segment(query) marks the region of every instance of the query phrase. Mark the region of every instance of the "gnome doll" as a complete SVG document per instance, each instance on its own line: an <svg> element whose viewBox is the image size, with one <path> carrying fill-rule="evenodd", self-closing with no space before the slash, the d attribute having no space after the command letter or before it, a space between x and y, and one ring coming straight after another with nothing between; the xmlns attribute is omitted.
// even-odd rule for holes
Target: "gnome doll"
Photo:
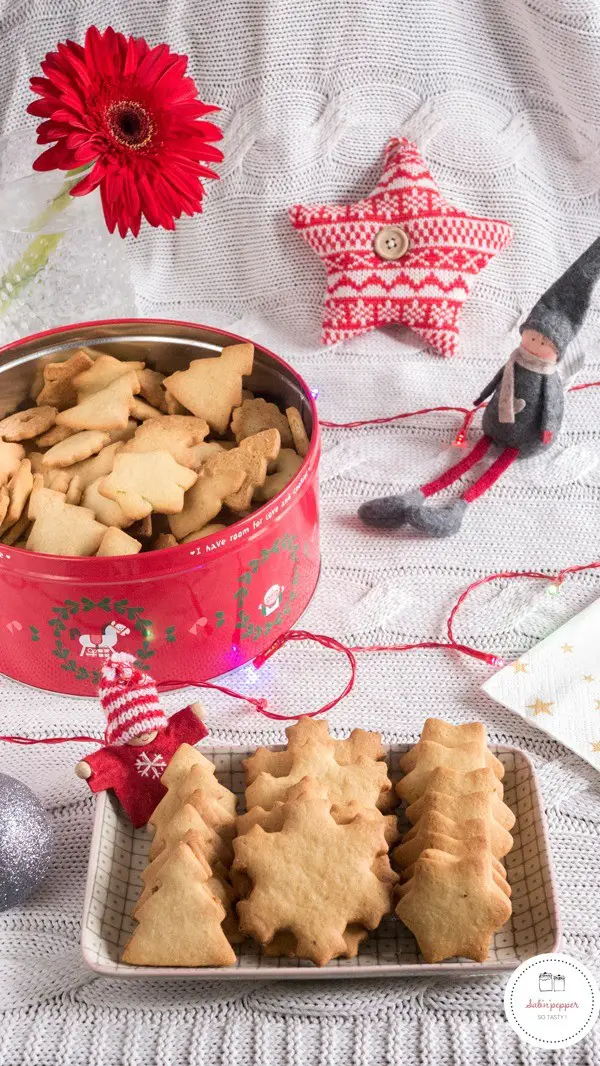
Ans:
<svg viewBox="0 0 600 1066"><path fill-rule="evenodd" d="M369 526L392 529L408 525L431 536L444 537L457 533L469 505L489 489L517 458L526 457L548 448L554 443L562 423L564 403L564 388L557 364L580 329L596 282L600 274L600 238L598 238L540 298L521 327L521 343L476 400L476 406L491 396L483 415L482 426L484 433L469 454L437 478L402 495L385 497L366 502L358 509L362 521ZM457 500L437 507L427 506L428 499L455 482L482 460L494 445L502 449L490 465Z"/></svg>
<svg viewBox="0 0 600 1066"><path fill-rule="evenodd" d="M116 652L102 668L99 695L107 720L105 746L78 763L75 769L77 775L86 780L93 793L113 789L135 828L144 826L166 791L160 779L173 755L182 743L193 745L208 734L201 718L201 706L197 702L168 717L163 712L154 680L135 666L134 655Z"/></svg>

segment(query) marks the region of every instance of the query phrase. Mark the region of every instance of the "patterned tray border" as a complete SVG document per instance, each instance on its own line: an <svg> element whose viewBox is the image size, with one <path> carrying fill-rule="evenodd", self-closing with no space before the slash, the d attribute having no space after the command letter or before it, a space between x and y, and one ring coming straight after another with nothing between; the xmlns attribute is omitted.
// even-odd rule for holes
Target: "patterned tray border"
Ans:
<svg viewBox="0 0 600 1066"><path fill-rule="evenodd" d="M395 918L386 918L361 948L355 960L338 959L319 969L302 960L272 959L262 956L259 946L250 940L243 948L236 966L228 968L177 968L128 966L118 961L122 948L136 924L128 914L141 891L139 873L146 866L149 837L145 829L133 831L112 794L104 792L97 796L86 887L81 941L84 960L97 973L119 977L187 977L207 979L300 979L448 974L485 974L510 971L531 955L558 951L562 934L545 816L539 787L531 761L522 750L497 746L492 749L506 766L505 799L518 817L513 833L515 845L505 861L512 890L513 914L506 926L496 934L490 958L483 963L454 959L431 965L423 962L411 933ZM251 752L246 748L201 746L202 753L214 760L220 780L235 792L243 796L244 782L239 762ZM398 759L411 745L393 745L388 748L387 758L392 779L399 778Z"/></svg>

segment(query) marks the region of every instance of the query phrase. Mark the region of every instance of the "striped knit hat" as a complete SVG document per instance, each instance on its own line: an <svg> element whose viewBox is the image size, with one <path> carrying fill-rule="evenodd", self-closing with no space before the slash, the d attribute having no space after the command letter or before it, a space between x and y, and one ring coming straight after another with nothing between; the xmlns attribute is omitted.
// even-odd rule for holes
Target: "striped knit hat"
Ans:
<svg viewBox="0 0 600 1066"><path fill-rule="evenodd" d="M135 660L134 656L128 653L114 652L109 661L102 667L99 689L99 697L107 719L105 741L107 745L125 745L140 734L164 728L169 720L161 709L156 684L153 679L134 666Z"/></svg>

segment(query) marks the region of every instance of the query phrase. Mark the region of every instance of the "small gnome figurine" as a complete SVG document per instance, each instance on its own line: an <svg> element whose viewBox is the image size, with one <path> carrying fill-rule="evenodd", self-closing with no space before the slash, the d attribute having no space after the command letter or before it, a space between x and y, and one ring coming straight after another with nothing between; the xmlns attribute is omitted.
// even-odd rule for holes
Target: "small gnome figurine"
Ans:
<svg viewBox="0 0 600 1066"><path fill-rule="evenodd" d="M198 702L168 717L163 712L154 680L135 666L134 655L116 652L102 668L99 695L107 720L105 735L106 746L88 756L74 767L76 774L87 782L93 793L112 788L135 828L145 825L166 791L160 780L173 754L184 742L193 745L208 734L201 718L202 708Z"/></svg>
<svg viewBox="0 0 600 1066"><path fill-rule="evenodd" d="M363 504L358 511L362 521L369 526L392 529L406 524L431 536L446 537L458 532L469 504L489 489L516 459L528 456L552 446L563 422L564 389L557 365L583 323L593 289L600 274L600 238L598 238L540 298L521 327L521 343L476 400L476 406L491 396L483 415L482 426L484 435L467 455L439 477L402 495L379 498ZM456 501L435 508L426 505L427 499L455 482L484 458L494 444L503 449L487 469Z"/></svg>

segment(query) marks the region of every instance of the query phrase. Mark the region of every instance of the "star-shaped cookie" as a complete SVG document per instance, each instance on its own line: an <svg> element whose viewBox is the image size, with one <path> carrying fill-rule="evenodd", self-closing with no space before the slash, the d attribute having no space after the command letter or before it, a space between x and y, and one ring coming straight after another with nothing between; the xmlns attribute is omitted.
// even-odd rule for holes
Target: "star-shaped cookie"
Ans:
<svg viewBox="0 0 600 1066"><path fill-rule="evenodd" d="M459 320L462 307L479 272L512 240L512 227L505 221L475 217L451 205L442 195L416 145L405 138L391 138L385 149L381 179L371 195L354 204L295 205L289 212L293 225L322 259L327 269L327 287L324 306L323 343L330 345L387 324L398 324L410 328L443 356L452 356L458 351Z"/></svg>
<svg viewBox="0 0 600 1066"><path fill-rule="evenodd" d="M439 719L430 718L425 721L421 734L420 742L432 742L450 748L460 748L468 744L478 744L485 756L485 765L491 768L500 781L504 775L504 766L487 748L487 732L485 726L481 723L466 723L459 725L454 725ZM400 768L406 773L414 769L419 760L420 744L418 743L400 759Z"/></svg>
<svg viewBox="0 0 600 1066"><path fill-rule="evenodd" d="M396 908L396 914L414 934L425 961L431 963L456 956L483 962L487 956L492 935L507 921L511 913L511 903L506 893L495 881L491 851L472 852L466 857L453 856L438 850L428 849L423 852L415 864L414 873Z"/></svg>

